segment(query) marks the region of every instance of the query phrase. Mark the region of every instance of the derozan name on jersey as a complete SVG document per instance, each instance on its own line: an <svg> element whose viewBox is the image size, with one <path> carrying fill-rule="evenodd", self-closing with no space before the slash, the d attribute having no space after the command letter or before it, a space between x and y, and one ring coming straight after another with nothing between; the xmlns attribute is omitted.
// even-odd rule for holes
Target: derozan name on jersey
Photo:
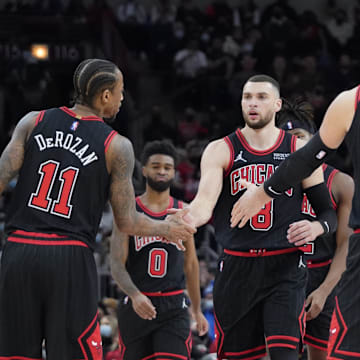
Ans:
<svg viewBox="0 0 360 360"><path fill-rule="evenodd" d="M163 242L168 243L162 236L134 236L135 248L136 251L139 251L144 247L152 243L157 242ZM181 250L176 243L169 243L169 244L176 246L178 250Z"/></svg>
<svg viewBox="0 0 360 360"><path fill-rule="evenodd" d="M40 151L51 148L62 148L69 151L79 158L84 167L97 160L98 160L98 157L94 151L89 154L85 155L88 150L90 145L86 144L82 146L83 140L79 137L76 136L75 138L73 134L68 134L65 136L64 132L60 131L55 131L55 137L50 137L44 138L42 134L35 135L34 137L38 146Z"/></svg>

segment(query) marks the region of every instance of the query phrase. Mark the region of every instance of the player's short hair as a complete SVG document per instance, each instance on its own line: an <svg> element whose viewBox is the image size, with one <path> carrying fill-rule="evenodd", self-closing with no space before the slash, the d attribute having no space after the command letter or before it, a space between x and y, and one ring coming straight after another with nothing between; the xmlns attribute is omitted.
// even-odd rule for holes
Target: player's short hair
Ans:
<svg viewBox="0 0 360 360"><path fill-rule="evenodd" d="M169 140L153 140L155 141L148 142L145 146L141 156L141 162L144 167L147 163L150 157L151 156L155 154L167 155L173 158L174 160L175 166L177 162L177 151L175 147L171 141Z"/></svg>
<svg viewBox="0 0 360 360"><path fill-rule="evenodd" d="M278 127L286 130L290 130L298 128L303 129L307 131L311 134L316 133L317 129L316 125L314 121L314 110L311 104L298 98L291 102L283 98L283 102L282 109L277 113L276 118L276 122Z"/></svg>
<svg viewBox="0 0 360 360"><path fill-rule="evenodd" d="M246 82L267 82L272 84L277 90L280 95L280 87L279 82L270 76L263 74L258 74L260 75L255 75L250 77Z"/></svg>
<svg viewBox="0 0 360 360"><path fill-rule="evenodd" d="M74 101L76 103L92 106L95 95L106 89L112 91L116 84L118 67L110 61L101 59L86 59L79 64L76 69L73 76L73 83L75 92Z"/></svg>

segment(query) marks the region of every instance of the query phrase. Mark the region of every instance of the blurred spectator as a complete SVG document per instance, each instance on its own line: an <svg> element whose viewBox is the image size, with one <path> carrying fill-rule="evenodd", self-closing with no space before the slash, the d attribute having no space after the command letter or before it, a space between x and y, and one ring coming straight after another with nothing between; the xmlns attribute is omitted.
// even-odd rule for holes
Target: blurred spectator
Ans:
<svg viewBox="0 0 360 360"><path fill-rule="evenodd" d="M185 26L185 27L189 29L194 27L195 24L199 24L199 25L203 24L204 15L202 13L198 6L194 0L182 0L179 5L177 13L176 20L182 22Z"/></svg>
<svg viewBox="0 0 360 360"><path fill-rule="evenodd" d="M233 26L241 28L244 32L248 29L252 27L260 25L261 14L260 10L254 0L247 0L244 4L244 0L238 0L233 8Z"/></svg>
<svg viewBox="0 0 360 360"><path fill-rule="evenodd" d="M178 76L183 79L195 79L200 75L204 73L208 65L208 61L206 55L203 51L199 49L199 44L197 39L191 39L184 48L179 50L175 55L174 60L174 65Z"/></svg>
<svg viewBox="0 0 360 360"><path fill-rule="evenodd" d="M334 41L336 41L339 48L344 49L346 46L349 40L352 36L354 27L345 10L338 8L333 17L330 18L326 24L328 30Z"/></svg>
<svg viewBox="0 0 360 360"><path fill-rule="evenodd" d="M176 138L177 134L176 130L169 119L164 119L163 109L158 105L154 105L151 110L150 117L148 124L145 128L143 134L145 142L151 141L159 139L172 139L172 140Z"/></svg>
<svg viewBox="0 0 360 360"><path fill-rule="evenodd" d="M100 331L103 349L103 353L104 359L108 360L107 353L112 352L118 348L118 327L117 320L116 316L110 315L104 315L100 320Z"/></svg>
<svg viewBox="0 0 360 360"><path fill-rule="evenodd" d="M256 74L255 66L256 66L257 59L250 54L244 54L240 62L241 67L239 71L235 72L234 74L229 82L229 91L233 104L239 104L240 99L245 81L251 76Z"/></svg>
<svg viewBox="0 0 360 360"><path fill-rule="evenodd" d="M170 0L153 0L152 3L150 10L150 23L153 24L173 24L175 21L177 13L177 5Z"/></svg>
<svg viewBox="0 0 360 360"><path fill-rule="evenodd" d="M264 19L264 24L263 31L265 38L271 45L274 52L281 52L287 54L288 49L287 46L294 36L296 32L294 23L288 16L286 12L282 6L278 5L273 7L270 13L268 18Z"/></svg>
<svg viewBox="0 0 360 360"><path fill-rule="evenodd" d="M215 29L216 34L219 36L223 36L229 33L231 30L233 22L232 15L232 10L228 4L227 0L215 0L207 6L205 10L206 18L207 23L212 25Z"/></svg>
<svg viewBox="0 0 360 360"><path fill-rule="evenodd" d="M124 0L117 6L116 13L116 17L120 23L143 24L147 21L147 16L146 11L140 0Z"/></svg>
<svg viewBox="0 0 360 360"><path fill-rule="evenodd" d="M190 107L184 109L184 114L178 124L178 143L185 145L188 141L202 137L207 133L207 129L204 128L201 124L194 109Z"/></svg>

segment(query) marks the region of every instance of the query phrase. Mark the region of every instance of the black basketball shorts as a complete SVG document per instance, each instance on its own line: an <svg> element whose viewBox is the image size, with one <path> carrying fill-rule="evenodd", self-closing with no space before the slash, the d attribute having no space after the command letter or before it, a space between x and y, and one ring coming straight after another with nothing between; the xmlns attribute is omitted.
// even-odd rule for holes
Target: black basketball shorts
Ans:
<svg viewBox="0 0 360 360"><path fill-rule="evenodd" d="M57 245L55 240L53 245L38 245L30 243L16 243L9 240L5 246L1 261L0 282L0 359L41 359L42 343L44 338L46 342L47 358L51 360L79 359L102 360L102 352L101 339L97 317L97 272L92 252L86 245L74 240L74 245Z"/></svg>
<svg viewBox="0 0 360 360"><path fill-rule="evenodd" d="M172 296L149 296L157 311L157 317L152 320L145 320L139 317L134 311L131 304L131 300L127 297L120 298L118 313L119 335L119 340L122 357L125 360L141 360L139 359L153 360L157 359L189 360L191 355L191 339L189 310L187 307L184 293Z"/></svg>
<svg viewBox="0 0 360 360"><path fill-rule="evenodd" d="M283 348L292 349L297 352L301 348L304 331L305 312L304 307L307 272L306 266L299 251L282 253L280 249L279 255L267 256L260 255L256 257L236 256L225 253L220 259L214 286L214 308L216 317L217 347L218 359L255 359L266 355L265 338L268 348Z"/></svg>

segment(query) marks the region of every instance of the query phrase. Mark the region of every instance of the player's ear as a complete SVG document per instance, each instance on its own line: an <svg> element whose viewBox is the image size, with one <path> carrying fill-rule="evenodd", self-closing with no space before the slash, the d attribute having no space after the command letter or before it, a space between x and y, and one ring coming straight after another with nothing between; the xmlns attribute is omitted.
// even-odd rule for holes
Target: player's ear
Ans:
<svg viewBox="0 0 360 360"><path fill-rule="evenodd" d="M275 101L275 112L279 112L281 110L282 106L282 100L283 99L279 98Z"/></svg>
<svg viewBox="0 0 360 360"><path fill-rule="evenodd" d="M109 89L105 89L105 91L104 89L101 95L101 98L102 102L106 104L107 103L109 102L111 95L111 91Z"/></svg>
<svg viewBox="0 0 360 360"><path fill-rule="evenodd" d="M144 165L142 168L142 175L145 177L147 177L146 167Z"/></svg>

